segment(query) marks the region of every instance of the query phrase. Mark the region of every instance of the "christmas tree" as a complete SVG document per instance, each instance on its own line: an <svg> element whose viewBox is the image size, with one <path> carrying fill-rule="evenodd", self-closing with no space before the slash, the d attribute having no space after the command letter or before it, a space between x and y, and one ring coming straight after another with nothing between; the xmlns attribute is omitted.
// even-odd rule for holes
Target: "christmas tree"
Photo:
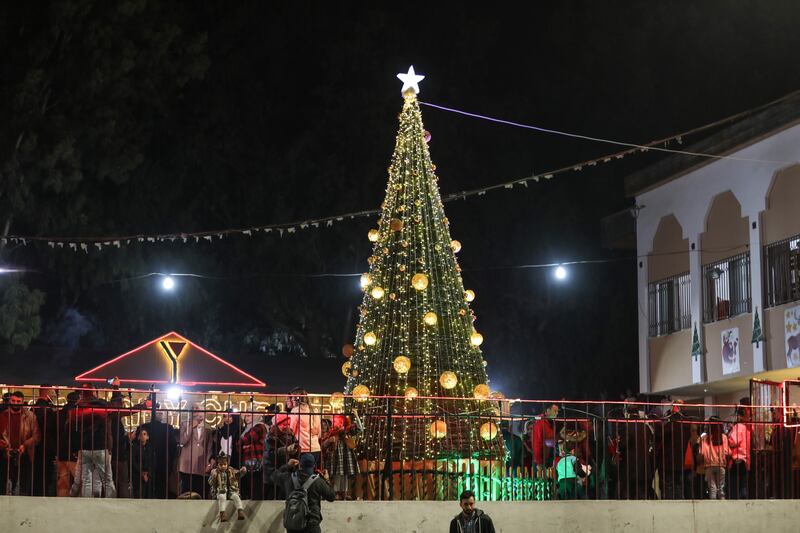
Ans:
<svg viewBox="0 0 800 533"><path fill-rule="evenodd" d="M372 255L368 259L369 271L360 277L364 295L353 349L345 350L353 357L343 365L343 371L348 378L345 393L352 396L352 406L363 416L365 433L356 452L361 458L371 460L399 460L447 458L477 458L498 459L504 456L504 445L498 429L497 393L491 394L480 346L484 338L474 328L475 317L469 306L476 293L465 289L456 256L462 245L451 237L427 143L431 136L424 130L417 96L420 77L410 68L408 74L397 75L403 82L404 107L399 117L399 129L390 167L388 184L377 227L369 231L368 238L374 243Z"/></svg>

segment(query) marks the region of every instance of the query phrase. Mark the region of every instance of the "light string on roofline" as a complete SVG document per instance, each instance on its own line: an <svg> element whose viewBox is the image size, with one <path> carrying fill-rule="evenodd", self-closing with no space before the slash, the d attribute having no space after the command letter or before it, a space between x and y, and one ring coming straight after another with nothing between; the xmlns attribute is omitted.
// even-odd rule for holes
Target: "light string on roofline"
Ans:
<svg viewBox="0 0 800 533"><path fill-rule="evenodd" d="M568 172L576 171L621 159L628 155L656 150L692 156L752 162L791 164L796 162L773 161L741 158L670 149L660 146L672 142L683 143L683 138L742 118L792 98L800 94L799 90L772 101L704 125L641 145L564 132L480 115L421 101L420 104L446 111L491 121L497 123L593 141L628 146L626 149L526 177L492 185L443 195L441 201L446 202L484 195L488 192L500 189L512 189L516 186L527 187L529 181L540 182ZM265 234L276 233L282 238L284 234L293 235L297 230L316 229L322 227L332 227L334 223L377 215L380 209L371 209L330 216L277 224L194 232L161 233L105 236L71 237L23 235L7 235L0 238L0 246L10 243L25 245L32 242L44 242L51 248L66 249L88 253L90 249L118 248L132 244L150 244L168 242L196 243L205 242L211 243L224 237L233 235L252 236L260 232Z"/></svg>

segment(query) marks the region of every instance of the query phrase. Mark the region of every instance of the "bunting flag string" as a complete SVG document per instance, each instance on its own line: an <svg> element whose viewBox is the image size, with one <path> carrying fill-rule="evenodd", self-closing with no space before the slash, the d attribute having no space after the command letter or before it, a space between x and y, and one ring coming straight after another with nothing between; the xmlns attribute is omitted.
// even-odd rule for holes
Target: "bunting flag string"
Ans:
<svg viewBox="0 0 800 533"><path fill-rule="evenodd" d="M629 155L655 150L693 156L753 162L763 161L665 148L671 143L683 144L685 137L734 121L795 96L800 90L779 99L702 126L644 144L634 144L547 129L470 113L425 102L419 102L430 107L503 124L594 141L626 146L621 150L552 170L505 182L478 188L451 193L441 196L444 202L484 196L488 192L520 186L528 187L530 181L536 183L570 172L580 172L587 168L620 160ZM298 230L317 229L321 227L331 228L336 222L374 216L379 213L380 209L370 209L331 216L286 223L208 231L155 234L141 234L113 236L63 237L52 236L8 235L0 238L0 245L13 244L27 245L32 242L44 242L49 247L89 253L91 247L101 250L110 247L118 248L133 244L149 244L180 241L184 243L205 241L211 243L224 237L235 235L252 236L259 233L268 234L275 232L281 237L295 234Z"/></svg>

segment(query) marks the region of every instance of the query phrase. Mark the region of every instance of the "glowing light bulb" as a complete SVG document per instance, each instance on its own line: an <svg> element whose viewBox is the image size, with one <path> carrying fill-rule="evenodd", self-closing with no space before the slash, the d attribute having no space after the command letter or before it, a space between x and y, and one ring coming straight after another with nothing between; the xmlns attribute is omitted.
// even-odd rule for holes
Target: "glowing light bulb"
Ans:
<svg viewBox="0 0 800 533"><path fill-rule="evenodd" d="M482 344L483 340L483 336L479 333L477 331L473 331L472 335L471 333L470 341L473 346L479 346Z"/></svg>
<svg viewBox="0 0 800 533"><path fill-rule="evenodd" d="M434 326L436 325L438 321L438 317L435 313L431 311L426 313L423 318L423 322L427 325L430 326Z"/></svg>
<svg viewBox="0 0 800 533"><path fill-rule="evenodd" d="M473 394L474 398L481 400L484 400L489 398L491 392L489 386L485 384L479 384L474 387Z"/></svg>
<svg viewBox="0 0 800 533"><path fill-rule="evenodd" d="M425 274L421 273L416 273L412 278L411 283L414 288L419 291L425 290L429 284L429 279Z"/></svg>
<svg viewBox="0 0 800 533"><path fill-rule="evenodd" d="M567 269L560 265L558 266L557 266L554 272L555 278L558 280L562 280L566 279L567 275Z"/></svg>
<svg viewBox="0 0 800 533"><path fill-rule="evenodd" d="M395 371L399 374L406 374L411 368L411 360L407 357L402 355L395 358L393 362L393 367Z"/></svg>
<svg viewBox="0 0 800 533"><path fill-rule="evenodd" d="M360 285L363 289L367 287L372 283L372 279L370 275L366 273L365 273L361 275L360 280Z"/></svg>
<svg viewBox="0 0 800 533"><path fill-rule="evenodd" d="M175 286L175 282L173 278L170 276L164 276L162 280L162 288L167 291L169 291L173 290Z"/></svg>

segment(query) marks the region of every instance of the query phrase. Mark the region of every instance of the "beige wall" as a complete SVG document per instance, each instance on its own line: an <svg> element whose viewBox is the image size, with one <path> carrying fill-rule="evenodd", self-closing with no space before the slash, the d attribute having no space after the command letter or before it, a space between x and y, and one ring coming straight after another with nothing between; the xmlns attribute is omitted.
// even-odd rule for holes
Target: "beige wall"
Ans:
<svg viewBox="0 0 800 533"><path fill-rule="evenodd" d="M691 369L691 330L684 330L672 334L649 339L651 386L653 392L659 392L690 385L692 380Z"/></svg>
<svg viewBox="0 0 800 533"><path fill-rule="evenodd" d="M772 533L797 532L800 500L706 501L686 501L614 501L478 502L478 506L491 517L498 533L528 533L542 531L585 533L627 532L672 533L768 532ZM248 520L241 522L235 520L222 524L216 521L216 502L206 501L88 499L78 498L41 498L0 496L0 530L4 533L68 533L81 531L96 533L168 532L172 533L235 532L283 533L281 518L283 501L244 501ZM322 529L327 533L440 533L448 529L450 520L460 511L456 502L406 502L348 502L324 503Z"/></svg>
<svg viewBox="0 0 800 533"><path fill-rule="evenodd" d="M683 230L673 214L662 218L654 238L651 254L648 258L648 275L649 282L658 281L675 275L684 273L689 271L689 239L683 239ZM684 249L686 253L673 253Z"/></svg>
<svg viewBox="0 0 800 533"><path fill-rule="evenodd" d="M749 388L729 393L716 395L713 398L713 403L721 405L737 405L740 399L745 397L749 398L750 394ZM719 407L714 414L725 420L734 420L736 408L732 407L727 408Z"/></svg>
<svg viewBox="0 0 800 533"><path fill-rule="evenodd" d="M769 193L767 200L767 210L762 213L762 236L764 244L768 244L800 234L800 166L795 166L781 172L776 176Z"/></svg>
<svg viewBox="0 0 800 533"><path fill-rule="evenodd" d="M711 206L706 222L706 230L700 237L701 255L701 264L706 265L742 253L748 249L749 239L748 219L742 217L740 204L732 192L728 191L717 196Z"/></svg>
<svg viewBox="0 0 800 533"><path fill-rule="evenodd" d="M706 351L706 359L707 381L712 382L720 379L753 374L753 346L750 341L752 337L752 316L749 312L732 318L704 325L704 335ZM722 357L721 332L734 327L739 327L739 344L740 372L726 375L722 375Z"/></svg>
<svg viewBox="0 0 800 533"><path fill-rule="evenodd" d="M786 352L784 328L785 322L784 311L789 308L800 306L800 302L797 301L772 308L766 309L762 327L765 338L765 348L768 353L767 358L768 370L778 370L787 368L786 359Z"/></svg>

